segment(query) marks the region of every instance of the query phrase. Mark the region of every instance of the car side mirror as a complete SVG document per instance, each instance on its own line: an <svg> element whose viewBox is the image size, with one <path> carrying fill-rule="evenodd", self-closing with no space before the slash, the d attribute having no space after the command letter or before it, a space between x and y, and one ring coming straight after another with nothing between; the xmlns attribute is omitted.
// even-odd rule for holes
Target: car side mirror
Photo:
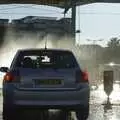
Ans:
<svg viewBox="0 0 120 120"><path fill-rule="evenodd" d="M0 72L8 72L9 70L9 68L7 67L0 67Z"/></svg>

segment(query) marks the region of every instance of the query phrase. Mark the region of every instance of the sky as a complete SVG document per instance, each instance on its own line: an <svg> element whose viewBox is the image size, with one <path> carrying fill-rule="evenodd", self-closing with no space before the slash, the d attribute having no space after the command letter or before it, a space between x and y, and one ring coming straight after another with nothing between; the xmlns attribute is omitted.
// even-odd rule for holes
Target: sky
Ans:
<svg viewBox="0 0 120 120"><path fill-rule="evenodd" d="M97 42L103 46L106 46L107 41L111 38L114 37L120 37L120 4L114 3L116 4L108 3L95 3L93 4L85 5L78 8L78 11L80 11L80 27L81 31L80 36L80 43L84 44L85 43L92 43L92 41L88 42L86 39L98 40L102 39L104 41L99 42Z"/></svg>
<svg viewBox="0 0 120 120"><path fill-rule="evenodd" d="M113 37L120 37L120 4L116 3L112 4L113 3L96 3L92 4L79 6L77 8L76 17L77 15L76 23L76 27L77 31L79 28L81 31L81 33L77 33L76 35L76 39L79 44L90 44L93 42L91 41L87 41L87 39L95 40L99 41L98 40L102 39L102 41L98 42L97 43L103 46L106 46L108 40ZM0 18L4 18L13 19L21 18L28 15L43 16L51 16L55 17L57 16L59 18L64 16L63 13L63 9L58 8L54 7L43 6L37 5L31 5L33 4L27 5L19 5L13 4L11 5L0 5ZM69 17L70 15L70 11L67 15Z"/></svg>

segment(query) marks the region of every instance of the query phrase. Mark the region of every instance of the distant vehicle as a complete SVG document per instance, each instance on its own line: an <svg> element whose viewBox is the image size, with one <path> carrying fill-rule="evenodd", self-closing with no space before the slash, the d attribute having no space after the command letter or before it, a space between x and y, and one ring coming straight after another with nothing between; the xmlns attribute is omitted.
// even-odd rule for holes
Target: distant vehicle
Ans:
<svg viewBox="0 0 120 120"><path fill-rule="evenodd" d="M17 112L18 108L27 108L54 109L74 110L79 120L87 119L89 114L89 97L90 91L88 77L87 73L82 71L79 66L74 55L71 51L67 50L51 49L26 49L22 50L18 50L11 64L10 68L5 67L1 67L0 70L2 72L6 72L6 73L3 80L3 119L6 120L11 120L11 118L17 120L17 119L19 112Z"/></svg>

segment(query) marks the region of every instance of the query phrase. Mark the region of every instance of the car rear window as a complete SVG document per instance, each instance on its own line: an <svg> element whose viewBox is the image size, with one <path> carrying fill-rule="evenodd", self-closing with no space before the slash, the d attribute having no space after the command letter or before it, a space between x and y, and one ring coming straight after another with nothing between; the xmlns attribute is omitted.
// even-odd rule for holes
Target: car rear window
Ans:
<svg viewBox="0 0 120 120"><path fill-rule="evenodd" d="M20 52L16 60L15 65L16 67L31 68L74 68L78 66L77 62L73 54L71 53L73 52L65 51L23 51L25 52Z"/></svg>

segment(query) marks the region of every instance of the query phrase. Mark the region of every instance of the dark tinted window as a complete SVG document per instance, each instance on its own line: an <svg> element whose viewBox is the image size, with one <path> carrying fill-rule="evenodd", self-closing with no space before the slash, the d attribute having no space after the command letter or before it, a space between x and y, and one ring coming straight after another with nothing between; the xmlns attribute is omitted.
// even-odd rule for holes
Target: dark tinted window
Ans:
<svg viewBox="0 0 120 120"><path fill-rule="evenodd" d="M25 52L21 52L18 57L16 61L16 65L17 67L32 68L73 68L77 66L78 65L74 56L71 52L67 51L23 51Z"/></svg>

